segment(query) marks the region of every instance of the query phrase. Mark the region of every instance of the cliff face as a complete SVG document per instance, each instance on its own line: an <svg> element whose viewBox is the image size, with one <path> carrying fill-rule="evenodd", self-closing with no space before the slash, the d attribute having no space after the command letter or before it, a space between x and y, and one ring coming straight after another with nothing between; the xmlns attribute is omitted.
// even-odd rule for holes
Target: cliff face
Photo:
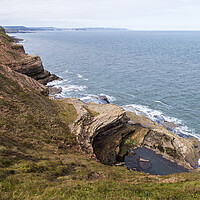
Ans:
<svg viewBox="0 0 200 200"><path fill-rule="evenodd" d="M9 79L17 82L24 90L27 90L32 91L30 90L36 91L42 94L43 95L48 96L49 92L47 87L41 84L37 81L23 74L19 73L4 65L1 65L0 63L0 74Z"/></svg>
<svg viewBox="0 0 200 200"><path fill-rule="evenodd" d="M121 108L115 105L109 104L104 104L84 103L77 99L71 99L70 102L74 105L77 110L79 117L76 121L73 129L83 150L89 153L94 153L96 156L102 163L111 165L123 160L133 149L144 147L144 146L163 156L166 159L172 162L176 162L178 165L183 166L188 169L192 169L198 166L198 160L200 157L200 142L195 138L183 138L171 132L164 127L152 121L144 116L138 116L130 112L126 112Z"/></svg>
<svg viewBox="0 0 200 200"><path fill-rule="evenodd" d="M4 33L5 35L5 30L1 25L0 27L0 33Z"/></svg>
<svg viewBox="0 0 200 200"><path fill-rule="evenodd" d="M1 27L0 32L0 64L2 64L9 67L13 70L31 77L36 80L45 85L49 82L54 80L59 79L56 75L54 75L44 69L42 62L39 56L33 55L28 55L26 54L22 45L14 43L12 38L5 34L4 28L3 30Z"/></svg>
<svg viewBox="0 0 200 200"><path fill-rule="evenodd" d="M109 104L101 104L85 103L74 98L68 101L68 102L74 105L79 115L79 117L74 124L72 130L75 134L83 150L88 153L94 153L96 156L102 163L111 165L124 160L131 150L145 146L167 159L171 161L175 161L180 165L190 169L197 167L200 156L200 142L194 138L183 138L167 130L165 127L153 122L144 116L138 116L130 112L126 112L121 108L115 105ZM5 34L3 29L0 29L0 74L8 79L17 82L24 91L36 91L44 95L48 95L48 88L42 84L44 84L58 78L47 71L44 70L40 57L33 55L26 55L23 46L12 42L12 38L11 38Z"/></svg>
<svg viewBox="0 0 200 200"><path fill-rule="evenodd" d="M141 116L136 116L132 113L127 113L117 106L109 104L105 105L99 105L91 103L84 103L76 99L64 99L53 101L43 95L48 93L47 87L23 73L27 73L31 76L42 74L41 60L34 56L25 60L23 46L11 43L12 39L2 31L0 47L0 62L13 65L13 70L6 65L0 64L0 189L1 199L41 199L117 199L121 198L130 199L200 199L200 190L199 185L200 173L171 174L170 176L154 176L144 173L135 172L124 167L108 166L103 165L80 150L76 140L78 140L83 150L89 153L95 153L97 158L103 163L111 165L123 159L129 149L140 147L145 145L157 151L164 151L163 155L169 156L171 160L179 158L184 166L191 168L192 162L196 163L199 142L194 139L182 139L155 123ZM17 62L28 63L27 67L35 65L36 69L32 68L33 73L25 68L20 68ZM146 167L145 160L140 160L140 164ZM37 60L31 63L30 59ZM20 74L17 70L22 70Z"/></svg>

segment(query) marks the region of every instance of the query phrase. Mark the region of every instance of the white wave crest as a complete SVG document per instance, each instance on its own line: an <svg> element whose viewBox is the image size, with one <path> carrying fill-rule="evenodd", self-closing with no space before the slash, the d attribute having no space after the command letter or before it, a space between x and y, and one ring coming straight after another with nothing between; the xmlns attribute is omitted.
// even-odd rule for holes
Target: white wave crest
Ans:
<svg viewBox="0 0 200 200"><path fill-rule="evenodd" d="M83 76L79 74L77 74L78 78L81 78L79 79L83 78Z"/></svg>
<svg viewBox="0 0 200 200"><path fill-rule="evenodd" d="M179 126L175 127L167 127L169 130L179 135L184 137L187 136L192 136L197 138L200 139L200 137L199 136L195 134L195 130L193 129L191 129L185 125L184 124L181 120L174 117L170 117L165 115L160 111L151 109L147 106L132 104L130 105L121 106L125 109L123 110L130 111L136 113L136 115L144 115L146 116L153 121L154 121L160 124L164 125L163 121L164 122L171 122Z"/></svg>
<svg viewBox="0 0 200 200"><path fill-rule="evenodd" d="M80 98L79 96L80 100L81 100L85 102L91 102L99 104L103 104L108 103L100 97L104 96L109 100L107 101L112 102L116 100L113 96L111 96L103 94L98 95L90 94L82 94Z"/></svg>
<svg viewBox="0 0 200 200"><path fill-rule="evenodd" d="M65 82L69 80L64 79L66 80L55 80L51 82L47 83L47 86L59 86L63 84Z"/></svg>
<svg viewBox="0 0 200 200"><path fill-rule="evenodd" d="M68 85L66 86L61 86L64 93L67 92L71 92L84 91L87 87L86 86L72 85Z"/></svg>

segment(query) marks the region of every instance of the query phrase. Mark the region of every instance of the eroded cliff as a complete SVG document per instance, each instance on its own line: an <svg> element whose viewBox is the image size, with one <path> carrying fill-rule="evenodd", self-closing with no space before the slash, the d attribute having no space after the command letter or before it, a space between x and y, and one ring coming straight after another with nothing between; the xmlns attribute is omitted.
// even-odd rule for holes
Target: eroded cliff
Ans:
<svg viewBox="0 0 200 200"><path fill-rule="evenodd" d="M89 103L84 103L76 99L64 99L53 101L46 97L46 87L30 77L13 70L6 65L0 64L0 193L1 199L92 199L195 199L200 199L200 173L192 173L172 174L169 176L153 176L145 173L135 172L124 167L120 167L104 165L91 158L90 154L95 153L97 158L103 163L112 165L121 159L127 154L127 150L145 145L149 148L155 148L155 151L165 151L166 156L171 152L175 155L173 151L169 151L167 147L178 149L180 146L180 154L184 152L186 156L181 156L183 164L188 163L185 158L195 157L195 151L192 145L192 140L182 140L168 132L169 137L165 136L166 131L153 122L149 121L145 118L136 116L131 113L127 113L121 108L115 105L100 105ZM0 61L4 63L7 59L13 61L12 50L9 54L3 43L0 47L1 56ZM18 51L23 52L23 47L14 44ZM197 152L199 143L194 139L194 146ZM146 161L141 159L140 164L147 168ZM0 26L0 32L4 33L3 38L9 39ZM81 151L76 140L77 139L82 148L87 154ZM71 129L76 135L76 139L70 130ZM191 149L191 154L186 154L190 151L187 149ZM158 134L153 131L157 129ZM175 137L172 143L172 136ZM180 144L185 141L184 145ZM71 124L75 121L74 125Z"/></svg>
<svg viewBox="0 0 200 200"><path fill-rule="evenodd" d="M49 82L60 78L53 74L52 74L44 69L42 62L39 56L35 55L30 55L26 54L23 46L19 44L16 44L12 38L5 34L5 32L3 28L1 28L0 31L0 47L1 45L0 52L0 64L2 64L9 67L13 70L31 77L36 80L42 84L46 85Z"/></svg>
<svg viewBox="0 0 200 200"><path fill-rule="evenodd" d="M96 156L102 163L111 165L124 161L125 156L129 155L133 149L144 147L144 146L163 156L163 157L172 162L176 162L178 165L183 166L188 169L193 169L197 167L200 156L200 143L195 137L183 138L168 130L167 128L152 121L146 117L137 115L131 112L126 112L121 108L112 104L103 104L85 103L75 98L68 101L73 104L77 110L79 117L76 121L73 128L78 140L80 143L83 150L89 153L94 153Z"/></svg>

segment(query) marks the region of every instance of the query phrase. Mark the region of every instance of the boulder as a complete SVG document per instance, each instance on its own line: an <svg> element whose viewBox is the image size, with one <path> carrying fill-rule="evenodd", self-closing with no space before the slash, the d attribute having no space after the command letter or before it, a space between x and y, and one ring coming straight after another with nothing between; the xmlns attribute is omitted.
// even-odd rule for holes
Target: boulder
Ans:
<svg viewBox="0 0 200 200"><path fill-rule="evenodd" d="M49 86L49 94L53 95L60 94L62 92L62 88L61 87L57 88L52 86Z"/></svg>
<svg viewBox="0 0 200 200"><path fill-rule="evenodd" d="M144 170L151 168L152 166L150 161L145 159L140 158L139 161L139 166Z"/></svg>
<svg viewBox="0 0 200 200"><path fill-rule="evenodd" d="M109 104L110 103L107 97L105 96L100 96L102 95L98 96L98 98L104 102Z"/></svg>

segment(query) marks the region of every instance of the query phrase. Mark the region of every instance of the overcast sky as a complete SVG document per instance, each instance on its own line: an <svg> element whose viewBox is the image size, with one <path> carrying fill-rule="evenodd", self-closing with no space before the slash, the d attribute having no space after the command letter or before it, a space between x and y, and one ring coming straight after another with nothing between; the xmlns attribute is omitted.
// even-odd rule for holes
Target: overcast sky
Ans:
<svg viewBox="0 0 200 200"><path fill-rule="evenodd" d="M200 30L200 0L0 0L0 25L13 25L36 26L74 27L116 27L127 28L135 30Z"/></svg>

